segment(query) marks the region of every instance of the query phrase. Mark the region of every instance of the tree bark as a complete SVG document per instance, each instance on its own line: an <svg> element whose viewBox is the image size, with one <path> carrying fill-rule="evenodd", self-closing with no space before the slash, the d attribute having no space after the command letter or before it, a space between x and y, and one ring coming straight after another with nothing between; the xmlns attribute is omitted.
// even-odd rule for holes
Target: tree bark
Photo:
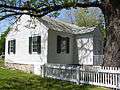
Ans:
<svg viewBox="0 0 120 90"><path fill-rule="evenodd" d="M112 66L120 67L120 0L106 0L107 2L106 1L102 9L105 16L106 21L105 19L107 30L107 37L106 44L104 50L104 60L103 65L106 66L110 66L114 67Z"/></svg>

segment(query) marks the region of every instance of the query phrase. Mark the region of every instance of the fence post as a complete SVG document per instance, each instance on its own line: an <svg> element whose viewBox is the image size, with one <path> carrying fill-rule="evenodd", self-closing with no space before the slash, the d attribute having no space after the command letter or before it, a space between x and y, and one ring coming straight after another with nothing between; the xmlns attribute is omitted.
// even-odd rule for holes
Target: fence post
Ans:
<svg viewBox="0 0 120 90"><path fill-rule="evenodd" d="M120 68L118 69L119 71L118 76L117 80L118 78L117 82L117 85L118 89L116 90L120 90Z"/></svg>
<svg viewBox="0 0 120 90"><path fill-rule="evenodd" d="M77 74L76 79L76 84L80 85L79 84L80 80L80 67L78 66L76 70Z"/></svg>
<svg viewBox="0 0 120 90"><path fill-rule="evenodd" d="M45 65L42 65L42 76L44 79L45 75Z"/></svg>

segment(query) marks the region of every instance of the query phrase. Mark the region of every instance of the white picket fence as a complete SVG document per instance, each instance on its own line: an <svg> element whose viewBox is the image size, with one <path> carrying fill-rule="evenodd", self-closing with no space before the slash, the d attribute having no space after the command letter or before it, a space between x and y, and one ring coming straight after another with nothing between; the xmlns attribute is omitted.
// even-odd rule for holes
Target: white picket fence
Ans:
<svg viewBox="0 0 120 90"><path fill-rule="evenodd" d="M120 68L114 67L109 67L93 66L85 66L69 65L60 65L48 64L43 66L42 65L43 71L43 73L42 71L44 77L48 77L56 79L64 80L74 82L78 84L84 83L87 84L102 86L108 87L111 88L115 88L120 89Z"/></svg>

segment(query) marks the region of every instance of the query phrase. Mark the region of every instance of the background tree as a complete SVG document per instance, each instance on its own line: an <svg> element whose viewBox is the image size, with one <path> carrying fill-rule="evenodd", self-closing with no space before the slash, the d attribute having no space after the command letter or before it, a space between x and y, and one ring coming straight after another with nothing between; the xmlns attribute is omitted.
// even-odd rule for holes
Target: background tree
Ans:
<svg viewBox="0 0 120 90"><path fill-rule="evenodd" d="M0 20L2 20L11 16L26 14L32 16L38 17L42 17L42 16L46 15L51 12L60 10L64 8L68 9L69 8L74 7L72 8L80 7L84 8L91 7L99 7L102 11L104 15L105 19L105 22L107 30L107 37L106 42L104 55L105 55L104 61L104 65L107 66L120 66L120 0L30 0L26 2L23 0L0 0ZM27 12L24 11L26 10Z"/></svg>
<svg viewBox="0 0 120 90"><path fill-rule="evenodd" d="M98 17L97 19L96 13L95 15L93 11L92 14L89 9L81 8L76 12L75 16L76 24L77 25L81 27L85 26L83 27L89 27L98 26L99 22L100 24Z"/></svg>
<svg viewBox="0 0 120 90"><path fill-rule="evenodd" d="M9 27L6 31L1 34L0 39L0 55L5 52L5 39L7 35L10 30L10 29Z"/></svg>

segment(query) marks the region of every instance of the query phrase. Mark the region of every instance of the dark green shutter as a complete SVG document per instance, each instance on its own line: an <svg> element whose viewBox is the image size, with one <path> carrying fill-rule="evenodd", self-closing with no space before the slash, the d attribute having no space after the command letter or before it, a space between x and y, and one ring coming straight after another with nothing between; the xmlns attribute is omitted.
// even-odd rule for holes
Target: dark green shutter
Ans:
<svg viewBox="0 0 120 90"><path fill-rule="evenodd" d="M40 54L41 52L41 36L37 36L37 53Z"/></svg>
<svg viewBox="0 0 120 90"><path fill-rule="evenodd" d="M69 44L70 40L69 37L66 37L66 53L69 53L70 42Z"/></svg>
<svg viewBox="0 0 120 90"><path fill-rule="evenodd" d="M32 54L32 37L29 37L29 54Z"/></svg>
<svg viewBox="0 0 120 90"><path fill-rule="evenodd" d="M15 54L16 50L16 40L13 40L13 54Z"/></svg>
<svg viewBox="0 0 120 90"><path fill-rule="evenodd" d="M8 41L8 54L10 54L10 41Z"/></svg>
<svg viewBox="0 0 120 90"><path fill-rule="evenodd" d="M57 53L61 53L61 43L62 37L58 35L57 38Z"/></svg>

